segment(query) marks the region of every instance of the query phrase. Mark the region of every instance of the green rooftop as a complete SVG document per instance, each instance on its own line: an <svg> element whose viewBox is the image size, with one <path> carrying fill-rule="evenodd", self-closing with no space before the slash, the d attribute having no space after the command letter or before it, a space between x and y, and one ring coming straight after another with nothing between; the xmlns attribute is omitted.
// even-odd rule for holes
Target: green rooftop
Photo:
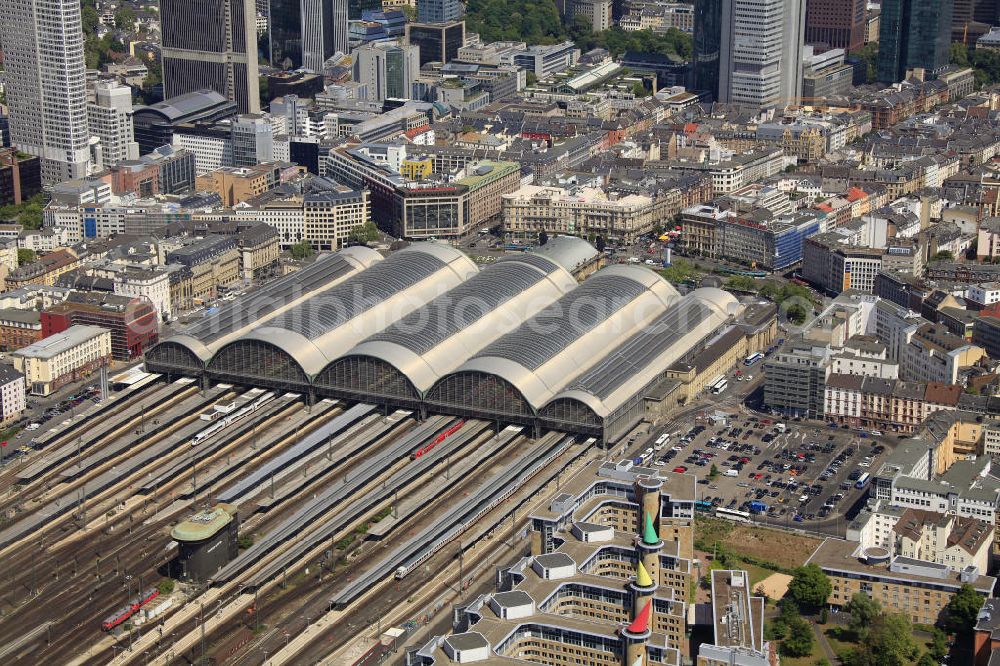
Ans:
<svg viewBox="0 0 1000 666"><path fill-rule="evenodd" d="M220 503L213 508L204 510L175 526L171 532L171 537L177 541L191 542L202 541L212 537L229 524L236 513L236 506Z"/></svg>
<svg viewBox="0 0 1000 666"><path fill-rule="evenodd" d="M475 164L473 170L473 175L457 180L456 183L473 189L500 176L505 175L513 171L520 171L520 165L514 162L483 160Z"/></svg>

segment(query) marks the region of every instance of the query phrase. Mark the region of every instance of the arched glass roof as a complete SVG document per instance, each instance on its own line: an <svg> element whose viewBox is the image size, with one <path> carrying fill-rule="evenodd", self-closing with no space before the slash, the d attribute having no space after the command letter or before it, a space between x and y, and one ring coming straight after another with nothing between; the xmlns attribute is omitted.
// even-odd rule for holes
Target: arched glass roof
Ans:
<svg viewBox="0 0 1000 666"><path fill-rule="evenodd" d="M238 344L243 341L260 340L277 346L294 358L309 377L314 377L330 361L341 356L362 339L377 332L425 304L440 294L457 286L477 272L477 266L462 252L445 244L426 242L412 245L333 287L303 300L262 326L248 332L230 344Z"/></svg>
<svg viewBox="0 0 1000 666"><path fill-rule="evenodd" d="M516 329L487 346L454 371L492 374L502 378L518 389L533 408L538 409L568 383L601 359L607 352L666 312L668 306L680 298L675 289L654 272L641 267L618 265L600 270L578 287L548 306Z"/></svg>
<svg viewBox="0 0 1000 666"><path fill-rule="evenodd" d="M599 362L570 382L549 404L558 400L575 399L587 405L600 417L606 417L643 386L661 375L699 342L721 326L739 311L740 305L733 295L720 289L706 288L693 291L655 320L604 355Z"/></svg>
<svg viewBox="0 0 1000 666"><path fill-rule="evenodd" d="M274 318L315 293L334 287L345 279L381 261L382 257L377 251L362 246L346 248L334 253L323 255L299 271L277 279L244 297L224 304L215 312L207 316L151 349L146 358L155 362L158 357L175 356L183 351L168 352L167 348L180 346L198 358L202 364L207 363L218 349L241 334Z"/></svg>
<svg viewBox="0 0 1000 666"><path fill-rule="evenodd" d="M440 377L454 369L482 347L517 327L530 317L576 287L577 283L569 272L556 261L529 253L505 258L484 268L475 276L367 339L349 352L347 356L369 356L383 360L402 372L421 393L429 389Z"/></svg>

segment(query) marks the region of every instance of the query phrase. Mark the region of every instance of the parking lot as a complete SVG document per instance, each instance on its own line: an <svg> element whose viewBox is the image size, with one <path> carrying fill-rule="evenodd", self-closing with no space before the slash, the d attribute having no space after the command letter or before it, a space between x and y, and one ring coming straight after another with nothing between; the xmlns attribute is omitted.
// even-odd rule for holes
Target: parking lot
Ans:
<svg viewBox="0 0 1000 666"><path fill-rule="evenodd" d="M857 482L862 475L876 470L889 451L879 433L867 433L815 424L785 423L776 419L736 413L724 423L712 424L707 418L691 419L691 428L666 427L653 430L635 454L647 464L669 471L694 473L699 477L699 510L737 519L820 528L841 532L846 526L843 515L852 511L867 491L870 480L858 489Z"/></svg>

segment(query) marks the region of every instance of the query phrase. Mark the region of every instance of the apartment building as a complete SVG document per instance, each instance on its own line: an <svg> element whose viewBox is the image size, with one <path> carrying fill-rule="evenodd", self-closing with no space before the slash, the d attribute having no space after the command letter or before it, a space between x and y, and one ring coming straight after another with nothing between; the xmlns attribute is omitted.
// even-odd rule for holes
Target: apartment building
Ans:
<svg viewBox="0 0 1000 666"><path fill-rule="evenodd" d="M904 614L914 623L933 625L939 621L952 596L966 583L982 596L987 598L993 595L996 579L986 575L972 566L957 570L943 564L896 555L881 547L862 548L857 542L828 538L820 545L806 563L818 565L830 579L832 590L827 602L832 609L843 609L855 593L870 595L885 611Z"/></svg>
<svg viewBox="0 0 1000 666"><path fill-rule="evenodd" d="M17 371L11 366L3 364L0 368L0 422L5 423L19 418L26 408L25 380L24 375Z"/></svg>
<svg viewBox="0 0 1000 666"><path fill-rule="evenodd" d="M571 189L533 185L526 185L512 193L503 196L503 230L518 239L535 239L541 231L552 234L565 234L583 236L597 235L627 243L632 243L637 236L652 231L655 225L654 202L651 197L640 194L617 195L598 188L582 187Z"/></svg>
<svg viewBox="0 0 1000 666"><path fill-rule="evenodd" d="M74 325L64 331L11 353L14 369L23 374L29 391L32 395L46 396L67 383L86 377L111 359L111 333L108 329L87 325Z"/></svg>
<svg viewBox="0 0 1000 666"><path fill-rule="evenodd" d="M974 365L987 355L983 348L949 332L943 325L926 323L908 333L906 344L902 345L899 361L900 365L900 376L904 379L952 384L958 383L960 370Z"/></svg>
<svg viewBox="0 0 1000 666"><path fill-rule="evenodd" d="M43 338L39 311L33 309L3 308L0 312L0 348L4 351L12 351L29 345Z"/></svg>

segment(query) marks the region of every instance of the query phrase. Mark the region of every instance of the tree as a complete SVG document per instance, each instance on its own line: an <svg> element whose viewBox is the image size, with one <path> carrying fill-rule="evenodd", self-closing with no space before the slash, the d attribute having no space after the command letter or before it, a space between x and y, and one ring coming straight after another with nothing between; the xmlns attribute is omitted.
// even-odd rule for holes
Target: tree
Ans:
<svg viewBox="0 0 1000 666"><path fill-rule="evenodd" d="M825 605L832 591L832 586L828 578L816 564L810 564L796 569L793 578L789 584L786 596L798 606L805 609L817 609Z"/></svg>
<svg viewBox="0 0 1000 666"><path fill-rule="evenodd" d="M599 253L603 253L606 248L606 238L602 235L598 235L595 242L595 247Z"/></svg>
<svg viewBox="0 0 1000 666"><path fill-rule="evenodd" d="M719 473L717 466L713 463L710 468L709 474L709 478L713 479L718 477Z"/></svg>
<svg viewBox="0 0 1000 666"><path fill-rule="evenodd" d="M948 652L947 637L944 631L936 626L933 631L931 644L928 653L936 663L941 661Z"/></svg>
<svg viewBox="0 0 1000 666"><path fill-rule="evenodd" d="M866 77L867 83L872 83L876 81L877 75L878 42L871 42L855 53L866 63Z"/></svg>
<svg viewBox="0 0 1000 666"><path fill-rule="evenodd" d="M796 303L789 306L786 312L789 321L797 325L801 325L805 320L808 313L802 305Z"/></svg>
<svg viewBox="0 0 1000 666"><path fill-rule="evenodd" d="M814 634L811 626L807 621L800 617L795 617L788 625L789 631L788 636L781 642L781 652L786 655L793 657L803 657L811 654L814 646Z"/></svg>
<svg viewBox="0 0 1000 666"><path fill-rule="evenodd" d="M964 582L958 592L954 594L946 607L947 617L947 628L954 633L964 633L970 631L975 626L978 614L984 603L984 598L978 594L972 586Z"/></svg>
<svg viewBox="0 0 1000 666"><path fill-rule="evenodd" d="M117 29L130 33L133 31L137 18L135 12L130 8L126 6L118 10L114 15L114 24Z"/></svg>
<svg viewBox="0 0 1000 666"><path fill-rule="evenodd" d="M348 241L355 244L365 244L378 241L380 237L378 228L373 222L369 221L355 227L349 232Z"/></svg>
<svg viewBox="0 0 1000 666"><path fill-rule="evenodd" d="M534 71L528 70L526 73L526 86L531 87L537 84L538 78Z"/></svg>
<svg viewBox="0 0 1000 666"><path fill-rule="evenodd" d="M94 5L85 3L82 7L82 19L83 31L86 36L96 35L97 30L100 22L98 13Z"/></svg>
<svg viewBox="0 0 1000 666"><path fill-rule="evenodd" d="M949 261L954 260L954 255L951 251L943 250L936 253L931 259L933 261Z"/></svg>
<svg viewBox="0 0 1000 666"><path fill-rule="evenodd" d="M160 594L164 595L168 595L172 594L175 588L175 580L168 578L164 578L158 583L157 588Z"/></svg>
<svg viewBox="0 0 1000 666"><path fill-rule="evenodd" d="M968 47L964 44L960 42L953 42L950 46L950 62L960 67L966 67L970 66L969 54Z"/></svg>
<svg viewBox="0 0 1000 666"><path fill-rule="evenodd" d="M874 620L881 612L880 604L866 594L862 593L855 593L845 606L844 610L850 614L851 618L849 625L850 628L857 636L862 637Z"/></svg>
<svg viewBox="0 0 1000 666"><path fill-rule="evenodd" d="M737 275L728 278L724 284L725 288L736 291L747 292L757 292L759 287L757 281L753 277Z"/></svg>
<svg viewBox="0 0 1000 666"><path fill-rule="evenodd" d="M538 233L538 242L539 246L543 246L547 244L549 237L546 231L543 230Z"/></svg>
<svg viewBox="0 0 1000 666"><path fill-rule="evenodd" d="M302 241L291 246L290 251L293 258L299 260L305 259L313 255L313 249L308 241Z"/></svg>
<svg viewBox="0 0 1000 666"><path fill-rule="evenodd" d="M251 534L242 534L238 536L237 543L239 550L245 550L251 547L254 543L254 536Z"/></svg>
<svg viewBox="0 0 1000 666"><path fill-rule="evenodd" d="M827 624L829 617L829 613L828 608L824 607L820 611L819 624Z"/></svg>
<svg viewBox="0 0 1000 666"><path fill-rule="evenodd" d="M928 653L924 653L921 657L917 662L916 666L937 666L939 662L932 656Z"/></svg>
<svg viewBox="0 0 1000 666"><path fill-rule="evenodd" d="M18 266L32 263L36 260L36 255L34 251L29 249L20 248L17 252Z"/></svg>
<svg viewBox="0 0 1000 666"><path fill-rule="evenodd" d="M912 635L912 624L907 616L900 614L881 614L875 618L870 627L867 638L851 654L845 662L847 666L906 666L915 656L917 647Z"/></svg>

